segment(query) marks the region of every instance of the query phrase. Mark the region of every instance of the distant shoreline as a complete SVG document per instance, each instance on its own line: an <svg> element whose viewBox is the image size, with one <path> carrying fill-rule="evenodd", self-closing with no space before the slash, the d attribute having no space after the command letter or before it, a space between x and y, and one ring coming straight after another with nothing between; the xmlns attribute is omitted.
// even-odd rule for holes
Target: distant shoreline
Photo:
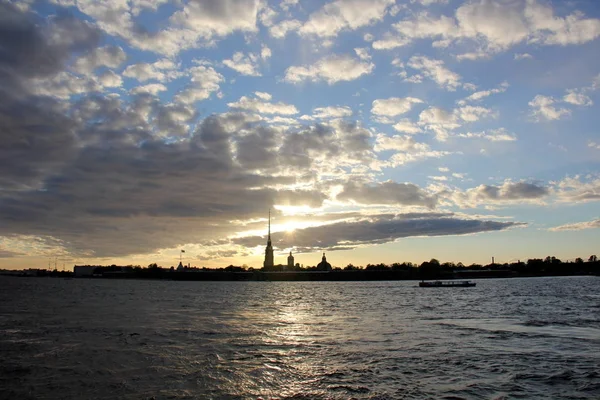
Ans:
<svg viewBox="0 0 600 400"><path fill-rule="evenodd" d="M424 277L402 271L367 271L363 270L343 271L278 271L274 272L256 271L233 272L229 271L204 271L184 272L163 270L147 272L144 268L145 273L132 273L108 272L91 276L79 277L74 276L73 272L61 271L47 271L38 275L16 274L2 273L8 271L0 271L0 275L4 275L20 277L47 277L89 279L131 279L154 280L191 281L401 281L471 279L525 278L532 277L595 276L600 274L587 271L573 271L569 273L539 274L518 274L513 271L498 270L494 271L467 271L450 274L441 274L437 276Z"/></svg>

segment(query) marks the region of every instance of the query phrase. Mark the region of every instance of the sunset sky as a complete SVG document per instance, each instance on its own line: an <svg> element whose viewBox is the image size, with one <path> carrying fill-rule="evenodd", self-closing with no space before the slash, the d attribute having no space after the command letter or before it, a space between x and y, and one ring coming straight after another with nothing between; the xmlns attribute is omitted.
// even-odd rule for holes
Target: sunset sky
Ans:
<svg viewBox="0 0 600 400"><path fill-rule="evenodd" d="M500 262L554 255L564 260L600 253L600 2L593 0L422 0L254 1L108 0L0 1L0 268L33 268L79 264L177 265L182 248L186 264L218 268L232 264L262 267L269 208L276 263L284 263L290 249L301 265L316 265L324 251L333 266L429 260L489 263L493 255Z"/></svg>

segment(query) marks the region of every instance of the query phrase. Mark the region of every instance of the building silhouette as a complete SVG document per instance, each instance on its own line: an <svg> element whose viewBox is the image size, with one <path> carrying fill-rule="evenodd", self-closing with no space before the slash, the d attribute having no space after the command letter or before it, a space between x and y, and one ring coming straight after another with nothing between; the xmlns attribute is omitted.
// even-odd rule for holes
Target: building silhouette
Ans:
<svg viewBox="0 0 600 400"><path fill-rule="evenodd" d="M265 250L265 256L263 264L263 269L267 271L291 271L301 269L300 264L295 264L295 259L290 250L289 255L287 258L287 265L279 264L275 265L274 260L274 252L272 244L270 226L271 228L271 214L269 209L268 226L268 233L267 244ZM333 266L326 260L325 252L323 255L321 262L316 266L316 270L323 271L331 271Z"/></svg>
<svg viewBox="0 0 600 400"><path fill-rule="evenodd" d="M332 269L332 268L331 264L327 262L326 257L324 252L323 254L322 260L316 267L316 269L320 271L331 271Z"/></svg>
<svg viewBox="0 0 600 400"><path fill-rule="evenodd" d="M263 265L264 268L273 268L274 266L274 257L270 231L270 211L269 209L268 231L268 238L267 245L265 251L265 259Z"/></svg>

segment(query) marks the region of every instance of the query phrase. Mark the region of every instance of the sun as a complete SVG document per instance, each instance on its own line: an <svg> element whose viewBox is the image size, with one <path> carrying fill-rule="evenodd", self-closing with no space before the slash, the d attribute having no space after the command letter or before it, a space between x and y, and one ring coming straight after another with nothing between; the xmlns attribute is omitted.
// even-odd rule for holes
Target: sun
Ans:
<svg viewBox="0 0 600 400"><path fill-rule="evenodd" d="M288 222L281 224L277 227L280 229L277 229L287 233L293 233L297 228L298 230L299 226L298 222L294 221L288 221Z"/></svg>

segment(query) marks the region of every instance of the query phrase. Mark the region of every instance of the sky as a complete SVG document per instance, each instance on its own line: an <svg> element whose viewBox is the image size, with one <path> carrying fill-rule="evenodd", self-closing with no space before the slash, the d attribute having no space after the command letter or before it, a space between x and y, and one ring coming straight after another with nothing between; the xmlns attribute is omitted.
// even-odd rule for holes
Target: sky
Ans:
<svg viewBox="0 0 600 400"><path fill-rule="evenodd" d="M84 0L16 1L0 0L0 269L71 267L75 264L176 265L181 258L192 266L223 267L232 264L260 268L264 259L269 209L276 263L286 263L290 250L302 266L317 265L324 251L333 266L437 260L469 263L509 262L551 255L567 260L599 253L600 201L600 3L594 0L351 0L323 1L195 0Z"/></svg>

